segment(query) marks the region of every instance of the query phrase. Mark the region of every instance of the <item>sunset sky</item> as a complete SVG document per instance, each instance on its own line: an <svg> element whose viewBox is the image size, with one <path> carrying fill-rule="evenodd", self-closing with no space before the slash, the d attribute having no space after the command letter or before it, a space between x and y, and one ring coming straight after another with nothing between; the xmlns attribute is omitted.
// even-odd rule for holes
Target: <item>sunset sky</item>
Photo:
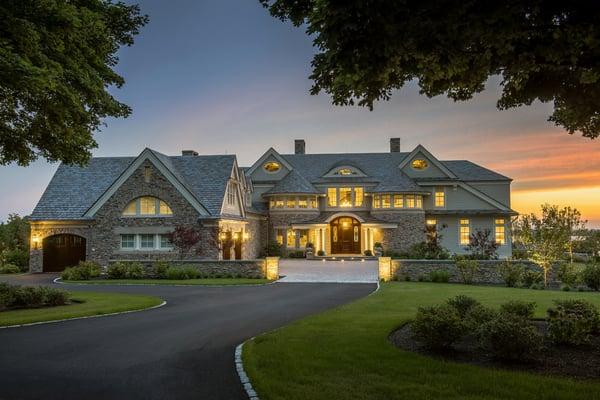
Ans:
<svg viewBox="0 0 600 400"><path fill-rule="evenodd" d="M133 107L133 114L125 120L107 120L107 126L96 135L99 145L93 154L99 156L136 155L146 146L167 154L178 154L183 149L195 149L202 154L236 153L241 166L249 165L271 146L282 152L293 152L293 138L305 138L308 152L366 152L389 151L389 137L401 137L403 151L411 151L419 142L441 159L468 159L513 178L512 207L522 213L536 211L543 202L573 206L581 210L592 227L600 227L600 142L569 135L546 120L551 111L551 104L540 104L509 111L498 111L495 106L499 91L499 78L490 79L486 90L469 102L457 103L442 97L430 99L420 95L414 82L395 94L391 101L377 104L374 111L356 107L336 108L325 94L309 96L310 61L314 51L303 30L274 19L255 1L208 2L144 0L141 9L151 17L133 47L122 49L118 70L127 82L122 89L113 91L117 98ZM58 165L39 161L27 168L12 166L0 167L0 220L14 212L24 215L30 213Z"/></svg>

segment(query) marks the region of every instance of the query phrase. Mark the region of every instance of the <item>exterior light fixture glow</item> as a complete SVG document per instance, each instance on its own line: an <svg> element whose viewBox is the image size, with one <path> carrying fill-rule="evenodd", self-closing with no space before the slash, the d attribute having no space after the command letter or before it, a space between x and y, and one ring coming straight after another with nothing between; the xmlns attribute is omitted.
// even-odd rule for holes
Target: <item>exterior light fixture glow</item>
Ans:
<svg viewBox="0 0 600 400"><path fill-rule="evenodd" d="M34 250L39 248L40 240L39 236L35 235L32 238L32 242Z"/></svg>
<svg viewBox="0 0 600 400"><path fill-rule="evenodd" d="M234 233L233 238L236 240L240 239L239 238L239 233Z"/></svg>
<svg viewBox="0 0 600 400"><path fill-rule="evenodd" d="M227 234L225 233L221 233L220 235L220 239L223 240L225 240L227 238Z"/></svg>
<svg viewBox="0 0 600 400"><path fill-rule="evenodd" d="M245 240L249 240L250 236L249 233L245 232L243 235L243 239Z"/></svg>

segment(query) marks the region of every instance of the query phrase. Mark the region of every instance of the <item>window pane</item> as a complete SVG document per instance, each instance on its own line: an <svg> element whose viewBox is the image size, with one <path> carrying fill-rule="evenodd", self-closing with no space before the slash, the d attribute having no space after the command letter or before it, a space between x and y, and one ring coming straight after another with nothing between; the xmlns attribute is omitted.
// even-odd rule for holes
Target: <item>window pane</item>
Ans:
<svg viewBox="0 0 600 400"><path fill-rule="evenodd" d="M495 219L495 224L498 225L503 225L504 223L504 219Z"/></svg>
<svg viewBox="0 0 600 400"><path fill-rule="evenodd" d="M290 229L288 229L287 232L287 244L286 242L287 247L295 247L295 231Z"/></svg>
<svg viewBox="0 0 600 400"><path fill-rule="evenodd" d="M469 243L470 231L469 223L469 219L461 219L460 222L460 244L463 245L468 245Z"/></svg>
<svg viewBox="0 0 600 400"><path fill-rule="evenodd" d="M276 236L276 240L279 245L283 245L283 242L284 230L280 229L277 229Z"/></svg>
<svg viewBox="0 0 600 400"><path fill-rule="evenodd" d="M409 208L415 208L415 196L413 195L406 195L405 197L406 207Z"/></svg>
<svg viewBox="0 0 600 400"><path fill-rule="evenodd" d="M277 208L283 208L284 206L284 202L283 198L279 197L277 199L276 197L275 206Z"/></svg>
<svg viewBox="0 0 600 400"><path fill-rule="evenodd" d="M445 207L445 193L442 188L441 190L436 190L435 195L435 207Z"/></svg>
<svg viewBox="0 0 600 400"><path fill-rule="evenodd" d="M339 191L339 197L340 195L339 203L340 207L351 207L352 205L352 189L350 188L340 188Z"/></svg>
<svg viewBox="0 0 600 400"><path fill-rule="evenodd" d="M359 207L363 205L364 197L364 191L362 187L356 187L354 188L355 200L355 206Z"/></svg>
<svg viewBox="0 0 600 400"><path fill-rule="evenodd" d="M164 249L170 249L172 248L172 244L170 240L169 239L169 235L160 235L160 247Z"/></svg>
<svg viewBox="0 0 600 400"><path fill-rule="evenodd" d="M328 202L328 206L334 207L337 206L337 189L335 188L328 188L327 190Z"/></svg>
<svg viewBox="0 0 600 400"><path fill-rule="evenodd" d="M404 206L403 196L401 195L394 195L394 207L397 208L403 208Z"/></svg>
<svg viewBox="0 0 600 400"><path fill-rule="evenodd" d="M153 249L155 246L155 235L151 234L144 234L140 235L140 248L145 249Z"/></svg>
<svg viewBox="0 0 600 400"><path fill-rule="evenodd" d="M301 208L307 208L308 206L308 204L306 196L302 196L298 198L298 207Z"/></svg>
<svg viewBox="0 0 600 400"><path fill-rule="evenodd" d="M354 242L358 242L359 240L359 228L358 226L354 226L353 231L353 238Z"/></svg>
<svg viewBox="0 0 600 400"><path fill-rule="evenodd" d="M121 248L126 249L134 249L135 247L135 235L131 234L125 234L121 235Z"/></svg>
<svg viewBox="0 0 600 400"><path fill-rule="evenodd" d="M134 200L128 204L123 213L123 215L136 215L137 213L137 200Z"/></svg>
<svg viewBox="0 0 600 400"><path fill-rule="evenodd" d="M168 205L163 201L159 201L159 210L161 215L172 215L172 211Z"/></svg>
<svg viewBox="0 0 600 400"><path fill-rule="evenodd" d="M432 226L437 224L437 220L435 219L427 219L426 222L427 225Z"/></svg>
<svg viewBox="0 0 600 400"><path fill-rule="evenodd" d="M288 197L287 199L287 203L286 207L289 208L295 208L296 202L296 198L294 197Z"/></svg>
<svg viewBox="0 0 600 400"><path fill-rule="evenodd" d="M505 230L504 226L496 226L495 229L495 239L496 243L503 245L505 244Z"/></svg>
<svg viewBox="0 0 600 400"><path fill-rule="evenodd" d="M380 202L380 195L374 195L373 198L373 208L380 208L381 203Z"/></svg>
<svg viewBox="0 0 600 400"><path fill-rule="evenodd" d="M307 243L308 243L308 230L300 230L299 233L300 233L299 244L300 248L305 248Z"/></svg>
<svg viewBox="0 0 600 400"><path fill-rule="evenodd" d="M143 215L155 215L156 213L156 199L152 197L143 197L139 199L140 201L140 214Z"/></svg>
<svg viewBox="0 0 600 400"><path fill-rule="evenodd" d="M420 195L415 195L415 197L416 205L415 203L416 208L422 208L423 206L423 197Z"/></svg>
<svg viewBox="0 0 600 400"><path fill-rule="evenodd" d="M311 208L316 208L318 207L317 198L318 197L311 197Z"/></svg>
<svg viewBox="0 0 600 400"><path fill-rule="evenodd" d="M391 195L387 194L385 194L381 196L381 204L382 208L390 208L391 204Z"/></svg>

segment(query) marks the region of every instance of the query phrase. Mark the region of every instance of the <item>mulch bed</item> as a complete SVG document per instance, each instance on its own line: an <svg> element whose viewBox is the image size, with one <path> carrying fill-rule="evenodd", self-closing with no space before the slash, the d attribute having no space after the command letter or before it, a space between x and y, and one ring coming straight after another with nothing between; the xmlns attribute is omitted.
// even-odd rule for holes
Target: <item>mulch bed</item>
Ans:
<svg viewBox="0 0 600 400"><path fill-rule="evenodd" d="M409 322L390 334L389 340L398 348L448 361L462 362L480 366L506 369L544 374L590 379L600 379L600 336L594 337L589 345L573 347L569 346L557 346L546 340L542 351L533 359L517 363L502 361L493 358L486 349L482 349L473 335L466 336L456 343L452 351L444 353L434 352L422 346L414 337ZM540 333L546 333L548 324L544 321L535 321L536 326Z"/></svg>

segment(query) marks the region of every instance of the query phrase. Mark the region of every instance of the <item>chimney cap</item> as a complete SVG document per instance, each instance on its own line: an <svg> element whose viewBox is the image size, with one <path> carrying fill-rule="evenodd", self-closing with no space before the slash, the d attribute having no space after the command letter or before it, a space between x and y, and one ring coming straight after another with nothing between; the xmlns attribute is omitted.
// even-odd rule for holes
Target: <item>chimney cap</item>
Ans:
<svg viewBox="0 0 600 400"><path fill-rule="evenodd" d="M400 138L390 138L390 152L395 153L401 152L401 142Z"/></svg>
<svg viewBox="0 0 600 400"><path fill-rule="evenodd" d="M198 156L198 152L197 152L194 150L182 150L182 156Z"/></svg>

